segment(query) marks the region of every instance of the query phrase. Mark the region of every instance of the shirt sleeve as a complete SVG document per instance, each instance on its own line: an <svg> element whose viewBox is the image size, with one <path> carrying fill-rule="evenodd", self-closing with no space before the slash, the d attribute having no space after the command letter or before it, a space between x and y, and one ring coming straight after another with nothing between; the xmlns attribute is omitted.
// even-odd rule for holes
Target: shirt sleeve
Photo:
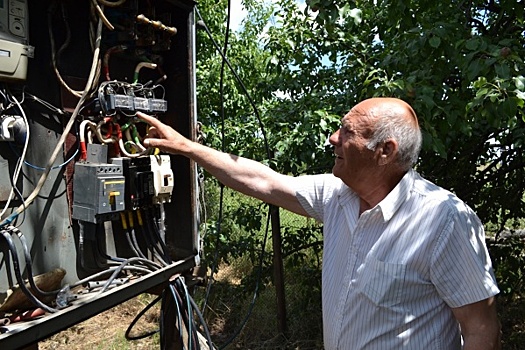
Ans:
<svg viewBox="0 0 525 350"><path fill-rule="evenodd" d="M443 300L452 308L462 306L486 299L499 293L490 258L486 245L483 226L476 214L468 206L458 204L449 213L446 218L447 222L437 241L432 257L431 278Z"/></svg>
<svg viewBox="0 0 525 350"><path fill-rule="evenodd" d="M313 218L321 222L323 222L325 206L332 198L336 189L340 187L342 182L337 178L330 174L322 174L320 175L307 175L296 177L297 181L294 182L295 188L295 193L298 200L307 213Z"/></svg>

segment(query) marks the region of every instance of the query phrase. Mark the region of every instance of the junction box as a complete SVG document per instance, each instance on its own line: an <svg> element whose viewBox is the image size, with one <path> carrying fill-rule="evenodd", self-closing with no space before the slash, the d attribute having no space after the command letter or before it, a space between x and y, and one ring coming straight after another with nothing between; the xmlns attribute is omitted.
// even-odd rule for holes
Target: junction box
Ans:
<svg viewBox="0 0 525 350"><path fill-rule="evenodd" d="M0 102L0 208L3 212L0 229L12 236L13 246L0 235L0 319L22 310L20 306L7 308L8 296L18 283L17 272L25 279L46 274L57 276L61 300L50 302L54 310L27 323L21 322L0 326L0 349L24 348L142 293L156 290L173 276L181 274L191 279L193 269L199 265L200 244L198 230L199 222L197 165L186 158L162 153L157 149L147 149L141 143L149 127L135 116L136 111L148 112L190 139L196 139L195 57L195 3L188 0L138 0L114 1L118 6L100 6L105 18L99 25L100 14L90 0L75 1L57 0L0 0L0 90L20 101L20 109L13 98ZM137 273L132 272L95 297L82 287L107 282L93 276L109 270L120 260L147 259L157 268ZM89 81L94 54L98 46L100 63L93 87L87 96L83 96L83 90ZM47 164L64 134L64 140L54 164ZM46 170L47 176L34 200L32 196ZM66 129L71 116L75 119L72 128ZM18 255L18 261L14 261L13 249ZM24 162L17 177L18 164ZM24 127L14 129L15 122ZM24 259L24 247L29 257Z"/></svg>

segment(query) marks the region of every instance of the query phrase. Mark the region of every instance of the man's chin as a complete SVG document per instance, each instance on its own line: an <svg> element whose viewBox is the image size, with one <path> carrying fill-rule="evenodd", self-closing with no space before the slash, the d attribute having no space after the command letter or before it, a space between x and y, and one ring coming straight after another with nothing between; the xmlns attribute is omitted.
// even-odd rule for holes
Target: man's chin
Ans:
<svg viewBox="0 0 525 350"><path fill-rule="evenodd" d="M336 177L340 178L341 176L341 169L336 165L334 165L332 169L332 174Z"/></svg>

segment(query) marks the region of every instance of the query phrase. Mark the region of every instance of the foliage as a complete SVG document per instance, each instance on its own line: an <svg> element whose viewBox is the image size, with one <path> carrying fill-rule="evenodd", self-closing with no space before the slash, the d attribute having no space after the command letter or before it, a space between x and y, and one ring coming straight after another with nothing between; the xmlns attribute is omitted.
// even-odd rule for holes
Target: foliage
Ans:
<svg viewBox="0 0 525 350"><path fill-rule="evenodd" d="M510 298L515 298L524 294L525 290L525 241L522 237L516 236L512 236L498 241L492 241L489 246L493 263L496 273L496 277L498 281L498 285L501 291L501 294Z"/></svg>
<svg viewBox="0 0 525 350"><path fill-rule="evenodd" d="M510 217L523 217L524 166L521 148L524 139L525 95L523 72L525 68L522 58L525 52L523 17L523 3L514 1L497 2L473 1L468 2L356 1L351 2L311 0L301 14L295 3L280 1L276 17L279 25L270 30L267 47L273 54L271 69L280 73L272 85L289 97L286 101L294 105L296 110L323 110L341 115L357 101L370 96L397 96L411 103L418 113L424 136L424 147L418 169L437 183L451 189L475 208L483 220L504 222Z"/></svg>
<svg viewBox="0 0 525 350"><path fill-rule="evenodd" d="M272 3L253 0L244 2L250 14L241 30L229 34L228 57L247 88L258 114L231 75L225 75L223 95L217 88L220 75L221 60L218 54L210 52L209 40L200 34L199 57L199 85L200 114L206 126L210 145L267 162L277 170L293 174L328 171L333 158L324 146L329 135L337 126L338 119L357 101L372 96L397 96L410 102L418 113L424 137L424 146L418 168L425 176L455 192L477 210L482 220L503 223L509 218L519 218L525 215L522 199L525 188L524 157L520 150L525 138L525 66L522 58L525 54L523 2L507 1L432 2L428 1L354 1L308 0L305 7L294 1L282 0ZM208 15L214 23L217 37L224 39L225 1L211 3L204 1ZM225 119L218 118L223 107Z"/></svg>

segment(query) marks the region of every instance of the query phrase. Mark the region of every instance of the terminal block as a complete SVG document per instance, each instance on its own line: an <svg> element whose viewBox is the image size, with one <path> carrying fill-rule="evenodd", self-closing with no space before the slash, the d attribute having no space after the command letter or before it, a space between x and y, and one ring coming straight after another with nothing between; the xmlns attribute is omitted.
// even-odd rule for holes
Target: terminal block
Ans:
<svg viewBox="0 0 525 350"><path fill-rule="evenodd" d="M154 98L148 98L128 95L116 94L107 94L100 102L106 112L111 113L118 111L125 111L129 113L138 111L142 111L148 113L163 113L167 111L167 101L162 99Z"/></svg>
<svg viewBox="0 0 525 350"><path fill-rule="evenodd" d="M73 210L72 217L75 219L93 223L101 222L114 219L118 212L125 210L125 202L124 198L126 181L123 172L122 166L114 164L80 163L78 161L75 165L74 183L73 188L74 193Z"/></svg>

